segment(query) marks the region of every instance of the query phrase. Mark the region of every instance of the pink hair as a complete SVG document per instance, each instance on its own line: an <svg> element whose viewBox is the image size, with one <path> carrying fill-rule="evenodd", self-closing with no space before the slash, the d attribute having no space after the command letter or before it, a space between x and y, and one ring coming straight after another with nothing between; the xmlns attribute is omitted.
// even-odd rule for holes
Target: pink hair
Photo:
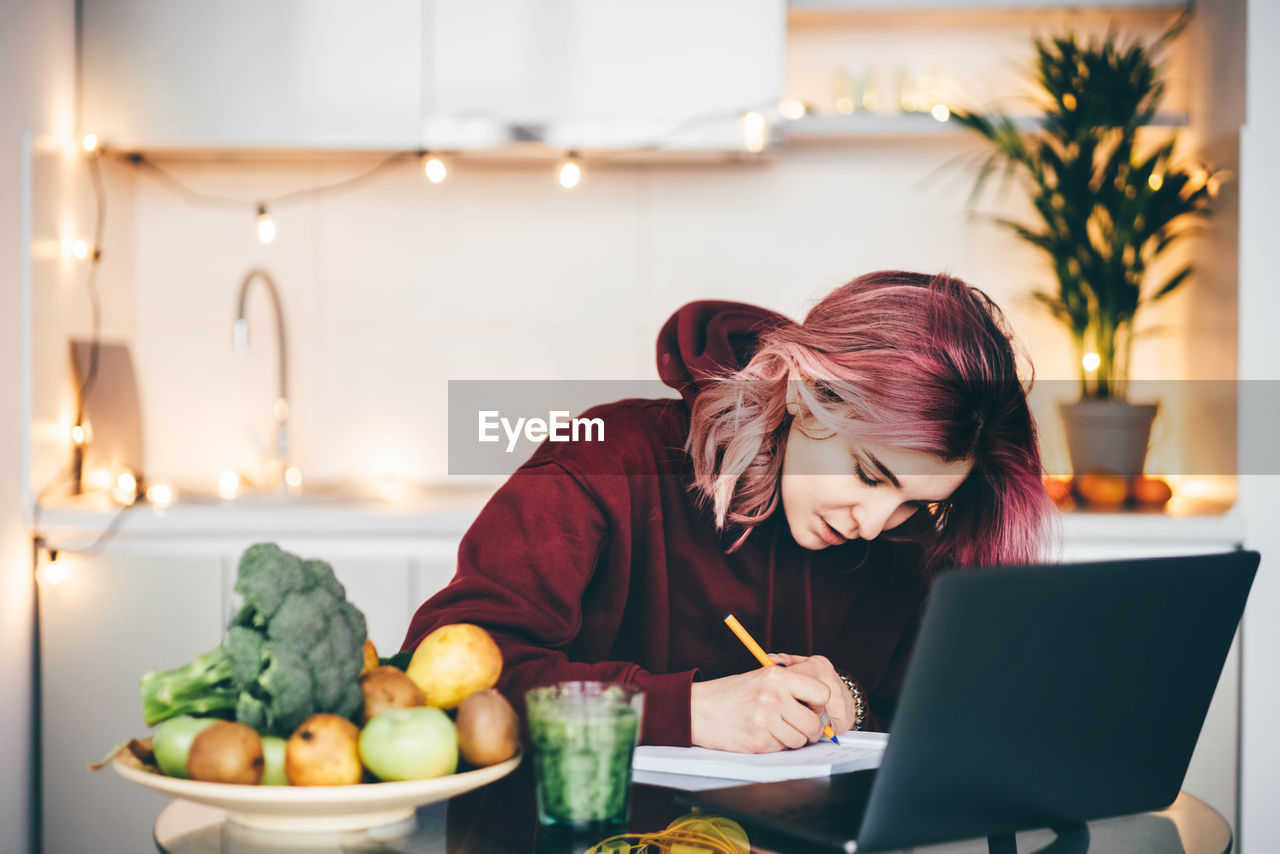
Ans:
<svg viewBox="0 0 1280 854"><path fill-rule="evenodd" d="M792 418L786 407L789 388L816 422L847 438L932 454L946 461L974 460L972 472L946 503L914 515L885 538L918 542L924 549L926 570L1041 560L1050 541L1053 511L1044 489L1035 429L1004 314L984 293L953 277L883 270L864 275L834 290L810 311L803 324L786 324L765 334L747 367L706 387L695 400L687 449L694 460L695 489L712 508L718 529L736 525L743 530L734 548L779 508L782 463Z"/></svg>

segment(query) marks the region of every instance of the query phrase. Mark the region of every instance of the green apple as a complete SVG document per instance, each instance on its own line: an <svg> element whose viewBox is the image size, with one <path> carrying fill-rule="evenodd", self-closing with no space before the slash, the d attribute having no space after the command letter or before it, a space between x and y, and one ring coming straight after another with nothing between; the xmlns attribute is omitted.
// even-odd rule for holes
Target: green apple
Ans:
<svg viewBox="0 0 1280 854"><path fill-rule="evenodd" d="M264 767L261 785L267 785L284 786L289 785L285 772L285 763L286 741L283 737L265 736L261 738L264 757Z"/></svg>
<svg viewBox="0 0 1280 854"><path fill-rule="evenodd" d="M431 778L454 773L457 767L458 747L455 725L443 711L434 707L415 707L386 711L376 716L366 724L359 737L359 753L364 766L382 781L395 781Z"/></svg>
<svg viewBox="0 0 1280 854"><path fill-rule="evenodd" d="M215 718L200 718L184 715L166 720L157 726L153 739L153 748L157 765L162 773L168 776L184 778L188 778L187 761L192 742L199 733L219 720Z"/></svg>

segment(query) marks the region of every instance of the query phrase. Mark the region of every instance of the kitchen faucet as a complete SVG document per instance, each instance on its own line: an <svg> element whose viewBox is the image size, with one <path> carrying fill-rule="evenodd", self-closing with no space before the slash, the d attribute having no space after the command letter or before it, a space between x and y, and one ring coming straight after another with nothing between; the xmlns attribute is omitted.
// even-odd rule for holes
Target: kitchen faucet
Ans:
<svg viewBox="0 0 1280 854"><path fill-rule="evenodd" d="M239 288L237 311L233 329L233 341L236 352L245 352L248 346L248 324L246 316L246 306L248 289L253 281L260 280L268 290L274 310L276 322L278 361L278 393L272 409L275 423L275 458L279 466L279 483L282 493L287 494L289 487L286 477L289 468L288 461L289 446L288 427L289 406L287 395L287 371L286 340L282 306L277 288L269 274L261 268L254 268L247 273Z"/></svg>

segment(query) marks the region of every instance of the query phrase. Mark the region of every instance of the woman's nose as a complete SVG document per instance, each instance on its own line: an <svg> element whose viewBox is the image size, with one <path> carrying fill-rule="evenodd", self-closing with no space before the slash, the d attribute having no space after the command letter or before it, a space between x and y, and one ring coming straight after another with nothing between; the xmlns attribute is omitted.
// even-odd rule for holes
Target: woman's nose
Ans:
<svg viewBox="0 0 1280 854"><path fill-rule="evenodd" d="M897 505L896 501L864 501L853 507L852 514L854 523L859 537L865 540L873 540L884 530Z"/></svg>

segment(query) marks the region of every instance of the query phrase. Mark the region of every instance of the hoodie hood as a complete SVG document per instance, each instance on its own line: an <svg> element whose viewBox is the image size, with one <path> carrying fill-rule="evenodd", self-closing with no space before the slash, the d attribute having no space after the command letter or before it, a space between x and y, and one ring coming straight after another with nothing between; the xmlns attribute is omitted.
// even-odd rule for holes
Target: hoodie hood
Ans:
<svg viewBox="0 0 1280 854"><path fill-rule="evenodd" d="M698 301L687 304L671 315L660 331L657 343L657 361L659 376L665 384L679 391L689 406L709 380L730 374L746 366L757 348L760 334L793 322L778 313L749 304L723 301Z"/></svg>

